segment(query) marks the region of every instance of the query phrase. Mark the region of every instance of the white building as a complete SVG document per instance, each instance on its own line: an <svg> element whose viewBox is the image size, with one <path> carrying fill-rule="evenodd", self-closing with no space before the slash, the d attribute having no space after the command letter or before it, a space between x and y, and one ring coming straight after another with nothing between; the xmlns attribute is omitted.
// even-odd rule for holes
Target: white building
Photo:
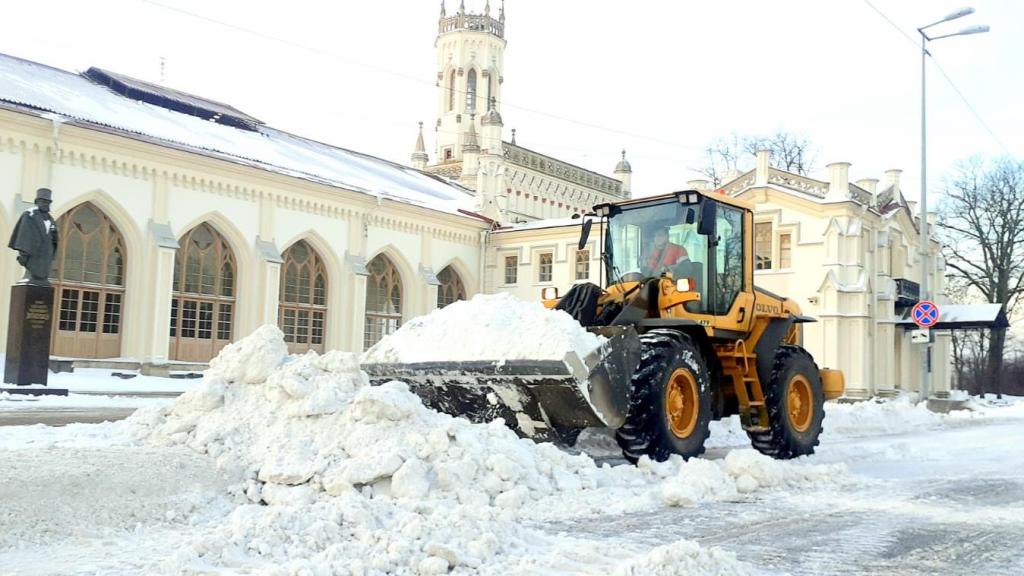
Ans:
<svg viewBox="0 0 1024 576"><path fill-rule="evenodd" d="M0 234L9 235L19 213L30 206L38 187L51 187L62 241L54 272L53 355L82 358L131 358L151 369L171 361L205 362L227 343L264 323L279 323L293 350L362 349L410 318L480 291L487 231L498 221L520 221L581 212L599 201L628 197L629 167L623 158L615 180L502 141L501 102L505 15L467 14L461 6L456 15L440 17L436 46L439 65L437 162L429 167L420 132L411 168L279 131L230 106L95 68L76 74L0 54ZM0 277L13 284L21 274L12 252L0 260ZM0 290L0 338L6 335L9 292Z"/></svg>

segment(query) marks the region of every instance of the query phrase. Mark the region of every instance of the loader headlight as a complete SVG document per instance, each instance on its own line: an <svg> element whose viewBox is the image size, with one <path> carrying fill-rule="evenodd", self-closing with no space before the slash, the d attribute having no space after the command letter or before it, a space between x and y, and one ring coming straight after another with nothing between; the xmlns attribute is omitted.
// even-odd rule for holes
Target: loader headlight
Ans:
<svg viewBox="0 0 1024 576"><path fill-rule="evenodd" d="M696 284L694 280L690 278L680 278L676 280L676 290L680 292L689 292L696 289Z"/></svg>
<svg viewBox="0 0 1024 576"><path fill-rule="evenodd" d="M687 205L691 205L699 203L700 199L699 193L695 191L689 191L685 192L679 193L678 199L681 204Z"/></svg>

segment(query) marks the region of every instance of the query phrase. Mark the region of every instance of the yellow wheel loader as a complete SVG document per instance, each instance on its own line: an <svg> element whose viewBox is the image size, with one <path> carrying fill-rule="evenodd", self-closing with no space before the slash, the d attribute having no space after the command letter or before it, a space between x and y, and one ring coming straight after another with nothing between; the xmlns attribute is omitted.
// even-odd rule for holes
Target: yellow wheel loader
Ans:
<svg viewBox="0 0 1024 576"><path fill-rule="evenodd" d="M843 373L819 368L802 345L802 324L814 320L803 315L795 302L753 286L753 210L749 203L723 195L690 190L660 196L594 206L595 214L582 220L579 248L587 247L595 222L599 228L602 266L601 284L578 284L561 297L545 293L544 305L568 312L587 329L607 338L602 346L582 359L571 352L564 360L509 360L363 365L374 384L395 379L405 381L431 408L483 422L501 418L521 435L540 440L570 442L585 427L612 427L625 457L632 462L645 455L660 462L677 453L686 459L703 453L711 420L738 414L756 450L782 460L813 453L822 427L824 401L843 395Z"/></svg>

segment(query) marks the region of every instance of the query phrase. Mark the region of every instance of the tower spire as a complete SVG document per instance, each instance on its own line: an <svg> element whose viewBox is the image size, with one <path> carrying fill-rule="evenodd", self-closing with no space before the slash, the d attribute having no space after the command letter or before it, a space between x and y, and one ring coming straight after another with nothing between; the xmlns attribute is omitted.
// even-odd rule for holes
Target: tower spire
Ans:
<svg viewBox="0 0 1024 576"><path fill-rule="evenodd" d="M480 148L479 147L475 125L475 114L471 114L470 119L469 127L467 132L465 141L462 148L463 153L470 152L479 152Z"/></svg>
<svg viewBox="0 0 1024 576"><path fill-rule="evenodd" d="M442 19L446 17L446 13L445 2L444 0L441 0L440 13L440 18L443 18Z"/></svg>
<svg viewBox="0 0 1024 576"><path fill-rule="evenodd" d="M465 14L465 4L464 0L460 0L460 4L458 12L460 14Z"/></svg>
<svg viewBox="0 0 1024 576"><path fill-rule="evenodd" d="M499 22L504 23L505 19L505 17L504 0L501 0L501 4L499 10Z"/></svg>
<svg viewBox="0 0 1024 576"><path fill-rule="evenodd" d="M489 0L487 0L485 4L484 13L484 15L489 16L490 14L490 7Z"/></svg>
<svg viewBox="0 0 1024 576"><path fill-rule="evenodd" d="M421 170L425 169L429 159L425 149L423 134L423 122L419 122L419 128L414 151L411 157L413 167Z"/></svg>

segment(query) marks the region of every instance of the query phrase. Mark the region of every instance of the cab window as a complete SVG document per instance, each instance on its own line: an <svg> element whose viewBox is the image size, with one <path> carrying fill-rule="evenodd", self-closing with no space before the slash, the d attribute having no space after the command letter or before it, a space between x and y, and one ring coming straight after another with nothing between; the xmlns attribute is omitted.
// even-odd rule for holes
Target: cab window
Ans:
<svg viewBox="0 0 1024 576"><path fill-rule="evenodd" d="M743 288L743 212L739 209L722 204L718 206L716 226L718 241L716 248L716 288L714 296L714 315L724 315L728 313L735 300Z"/></svg>

